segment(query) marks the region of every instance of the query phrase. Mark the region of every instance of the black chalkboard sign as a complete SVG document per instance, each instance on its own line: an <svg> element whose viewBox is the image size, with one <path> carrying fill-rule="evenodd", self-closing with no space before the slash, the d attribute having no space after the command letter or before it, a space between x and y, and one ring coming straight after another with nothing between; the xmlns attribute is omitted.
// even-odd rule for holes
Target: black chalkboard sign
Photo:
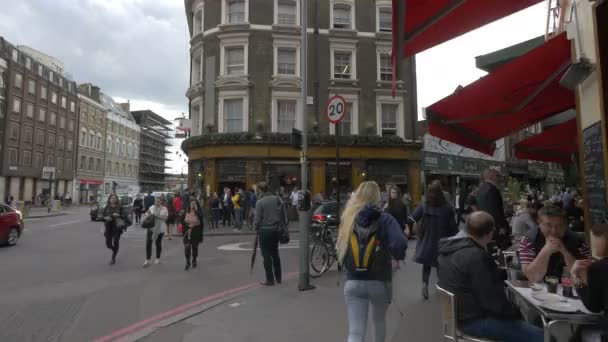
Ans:
<svg viewBox="0 0 608 342"><path fill-rule="evenodd" d="M605 222L608 216L606 194L606 188L603 153L603 141L600 121L583 130L584 158L585 182L586 183L588 198L588 205L592 224Z"/></svg>

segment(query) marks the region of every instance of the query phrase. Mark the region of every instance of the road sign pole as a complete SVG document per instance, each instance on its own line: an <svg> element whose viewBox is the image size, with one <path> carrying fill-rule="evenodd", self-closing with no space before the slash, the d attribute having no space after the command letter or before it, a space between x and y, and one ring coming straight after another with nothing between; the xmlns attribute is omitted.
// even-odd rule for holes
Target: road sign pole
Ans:
<svg viewBox="0 0 608 342"><path fill-rule="evenodd" d="M336 152L335 150L336 156L336 199L338 210L338 214L340 217L340 160L340 148L339 144L340 136L340 122L336 122L338 123L335 123L335 135L336 145L335 143Z"/></svg>
<svg viewBox="0 0 608 342"><path fill-rule="evenodd" d="M308 74L307 72L308 56L307 30L308 24L307 14L308 10L307 0L301 0L301 59L300 57L302 82L301 87L301 106L300 125L302 132L302 156L300 161L301 175L301 187L303 191L309 190L307 160L308 153L307 102ZM299 216L299 247L300 261L298 287L299 291L304 291L314 289L310 282L309 256L310 252L309 245L309 230L310 209L306 210L298 210Z"/></svg>

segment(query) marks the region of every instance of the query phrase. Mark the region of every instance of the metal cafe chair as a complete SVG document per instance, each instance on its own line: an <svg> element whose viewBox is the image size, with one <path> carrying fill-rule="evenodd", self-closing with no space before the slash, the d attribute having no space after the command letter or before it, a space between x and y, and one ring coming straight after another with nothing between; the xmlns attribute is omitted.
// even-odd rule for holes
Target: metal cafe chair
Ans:
<svg viewBox="0 0 608 342"><path fill-rule="evenodd" d="M443 341L466 342L499 342L491 340L474 337L465 334L460 331L457 326L456 301L455 295L437 285L435 286L439 294L443 332Z"/></svg>

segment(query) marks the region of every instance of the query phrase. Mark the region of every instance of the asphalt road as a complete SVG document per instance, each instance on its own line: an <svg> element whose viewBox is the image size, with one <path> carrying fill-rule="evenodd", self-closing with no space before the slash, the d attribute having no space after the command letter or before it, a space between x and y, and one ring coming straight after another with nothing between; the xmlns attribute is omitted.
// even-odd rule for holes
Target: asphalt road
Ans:
<svg viewBox="0 0 608 342"><path fill-rule="evenodd" d="M249 271L251 253L248 248L252 236L218 237L206 238L199 251L199 268L186 272L181 239L165 240L160 265L153 265L145 270L141 266L145 258L145 231L133 226L123 235L116 266L109 266L110 251L106 249L101 222L91 222L86 208L72 208L73 214L26 221L26 230L16 247L0 247L0 341L89 341L178 306L214 294L263 279L260 255L253 276ZM297 248L282 249L283 265L286 273L297 270ZM237 248L217 249L221 246L236 244Z"/></svg>

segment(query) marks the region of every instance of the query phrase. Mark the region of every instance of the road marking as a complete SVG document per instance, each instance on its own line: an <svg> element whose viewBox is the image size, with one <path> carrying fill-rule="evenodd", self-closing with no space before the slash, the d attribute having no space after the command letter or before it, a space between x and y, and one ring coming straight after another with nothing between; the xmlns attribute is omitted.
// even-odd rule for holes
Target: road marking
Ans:
<svg viewBox="0 0 608 342"><path fill-rule="evenodd" d="M241 243L236 243L224 245L217 247L218 250L229 251L253 251L253 242L239 242ZM299 248L299 240L292 240L287 244L279 246L279 249L295 249Z"/></svg>
<svg viewBox="0 0 608 342"><path fill-rule="evenodd" d="M247 290L262 287L256 282L232 289L226 290L200 299L190 303L184 304L168 311L158 314L154 316L113 332L108 335L95 339L94 342L109 342L144 329L149 326L157 322L179 314L193 308L212 301ZM295 276L296 272L290 273L284 276L284 279L289 279Z"/></svg>
<svg viewBox="0 0 608 342"><path fill-rule="evenodd" d="M233 308L237 307L241 305L241 304L237 302L235 303L229 304L229 306Z"/></svg>
<svg viewBox="0 0 608 342"><path fill-rule="evenodd" d="M64 222L51 225L48 226L51 227L55 227L59 226L68 225L76 223L81 222L80 220L76 220L74 221Z"/></svg>

